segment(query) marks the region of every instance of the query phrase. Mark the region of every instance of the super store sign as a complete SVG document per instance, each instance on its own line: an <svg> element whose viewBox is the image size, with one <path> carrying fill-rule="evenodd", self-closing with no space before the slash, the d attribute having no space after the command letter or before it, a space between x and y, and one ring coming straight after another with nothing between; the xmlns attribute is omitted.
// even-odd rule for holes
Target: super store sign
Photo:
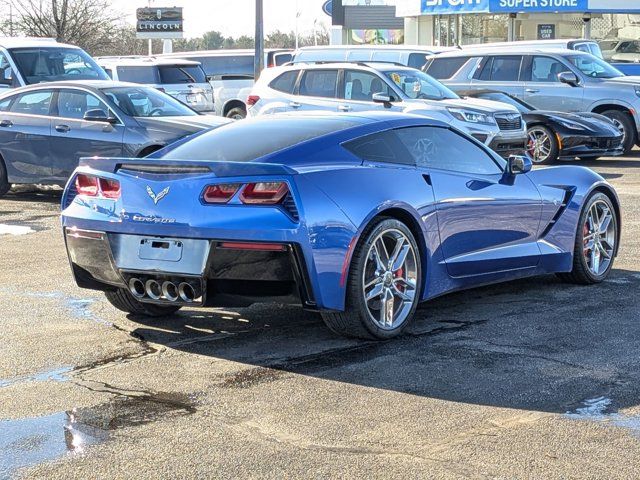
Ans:
<svg viewBox="0 0 640 480"><path fill-rule="evenodd" d="M426 14L431 13L472 13L505 12L583 12L590 10L590 3L598 3L602 0L589 1L591 0L421 0L421 12Z"/></svg>

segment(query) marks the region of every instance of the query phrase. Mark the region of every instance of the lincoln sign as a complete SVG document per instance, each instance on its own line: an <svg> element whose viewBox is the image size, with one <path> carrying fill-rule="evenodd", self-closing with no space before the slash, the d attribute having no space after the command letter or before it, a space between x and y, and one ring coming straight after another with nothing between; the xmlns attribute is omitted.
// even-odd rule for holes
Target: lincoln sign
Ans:
<svg viewBox="0 0 640 480"><path fill-rule="evenodd" d="M136 12L137 20L136 30L137 34L137 38L143 39L158 38L162 39L179 38L183 38L183 16L181 7L174 7L170 8L138 8Z"/></svg>

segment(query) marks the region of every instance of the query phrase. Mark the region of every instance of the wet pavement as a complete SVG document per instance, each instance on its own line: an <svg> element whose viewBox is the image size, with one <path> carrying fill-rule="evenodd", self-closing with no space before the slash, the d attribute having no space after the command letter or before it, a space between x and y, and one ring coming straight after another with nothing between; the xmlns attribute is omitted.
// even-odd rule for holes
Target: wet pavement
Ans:
<svg viewBox="0 0 640 480"><path fill-rule="evenodd" d="M381 343L345 339L329 333L317 315L290 306L256 305L246 309L185 310L172 317L155 320L128 318L109 305L99 293L75 288L70 275L58 218L59 191L23 191L0 199L0 478L87 478L338 477L363 476L378 478L637 478L640 466L640 276L640 152L634 157L588 163L616 185L623 204L623 247L610 280L597 287L563 285L553 275L453 294L422 305L412 329L399 340Z"/></svg>

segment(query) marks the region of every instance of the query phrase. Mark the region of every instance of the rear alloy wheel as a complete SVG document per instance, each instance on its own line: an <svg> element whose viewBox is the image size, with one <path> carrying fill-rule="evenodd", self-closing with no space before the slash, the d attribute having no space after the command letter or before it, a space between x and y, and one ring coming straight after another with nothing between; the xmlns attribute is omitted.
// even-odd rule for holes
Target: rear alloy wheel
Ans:
<svg viewBox="0 0 640 480"><path fill-rule="evenodd" d="M558 159L559 151L559 145L555 133L546 127L539 125L528 128L528 141L527 148L534 164L549 164L553 163Z"/></svg>
<svg viewBox="0 0 640 480"><path fill-rule="evenodd" d="M180 306L160 305L140 302L132 295L128 289L119 289L115 291L106 291L105 295L108 301L116 308L124 312L136 315L152 317L158 317L169 316L175 313L181 308Z"/></svg>
<svg viewBox="0 0 640 480"><path fill-rule="evenodd" d="M8 178L5 166L1 158L0 159L0 196L7 194L11 187L11 185L8 181Z"/></svg>
<svg viewBox="0 0 640 480"><path fill-rule="evenodd" d="M622 143L625 155L629 153L632 150L637 138L635 126L633 120L630 115L622 111L616 110L609 110L602 113L602 114L611 120L616 126L623 136Z"/></svg>
<svg viewBox="0 0 640 480"><path fill-rule="evenodd" d="M421 277L421 264L419 251L413 235L406 225L397 220L382 218L363 234L362 240L354 252L347 287L346 309L342 313L322 313L323 318L328 327L338 334L362 338L387 339L397 336L405 329L412 319L420 297Z"/></svg>
<svg viewBox="0 0 640 480"><path fill-rule="evenodd" d="M226 117L235 120L240 120L246 118L247 114L244 108L238 107L232 109L227 113Z"/></svg>
<svg viewBox="0 0 640 480"><path fill-rule="evenodd" d="M586 203L580 218L574 250L573 270L569 273L559 274L560 278L569 282L588 285L601 282L606 279L612 268L618 245L618 220L616 211L608 197L602 193L595 193Z"/></svg>

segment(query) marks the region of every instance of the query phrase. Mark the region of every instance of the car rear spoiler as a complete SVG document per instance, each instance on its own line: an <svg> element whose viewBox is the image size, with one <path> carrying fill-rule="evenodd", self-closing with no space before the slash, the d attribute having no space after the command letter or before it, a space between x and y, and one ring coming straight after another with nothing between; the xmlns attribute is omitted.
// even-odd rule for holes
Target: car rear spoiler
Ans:
<svg viewBox="0 0 640 480"><path fill-rule="evenodd" d="M277 164L253 162L200 161L176 160L168 160L148 158L116 158L84 157L79 160L79 167L87 167L95 170L112 173L123 171L168 175L177 174L213 174L218 177L262 175L292 175L297 174L296 170L281 164Z"/></svg>

